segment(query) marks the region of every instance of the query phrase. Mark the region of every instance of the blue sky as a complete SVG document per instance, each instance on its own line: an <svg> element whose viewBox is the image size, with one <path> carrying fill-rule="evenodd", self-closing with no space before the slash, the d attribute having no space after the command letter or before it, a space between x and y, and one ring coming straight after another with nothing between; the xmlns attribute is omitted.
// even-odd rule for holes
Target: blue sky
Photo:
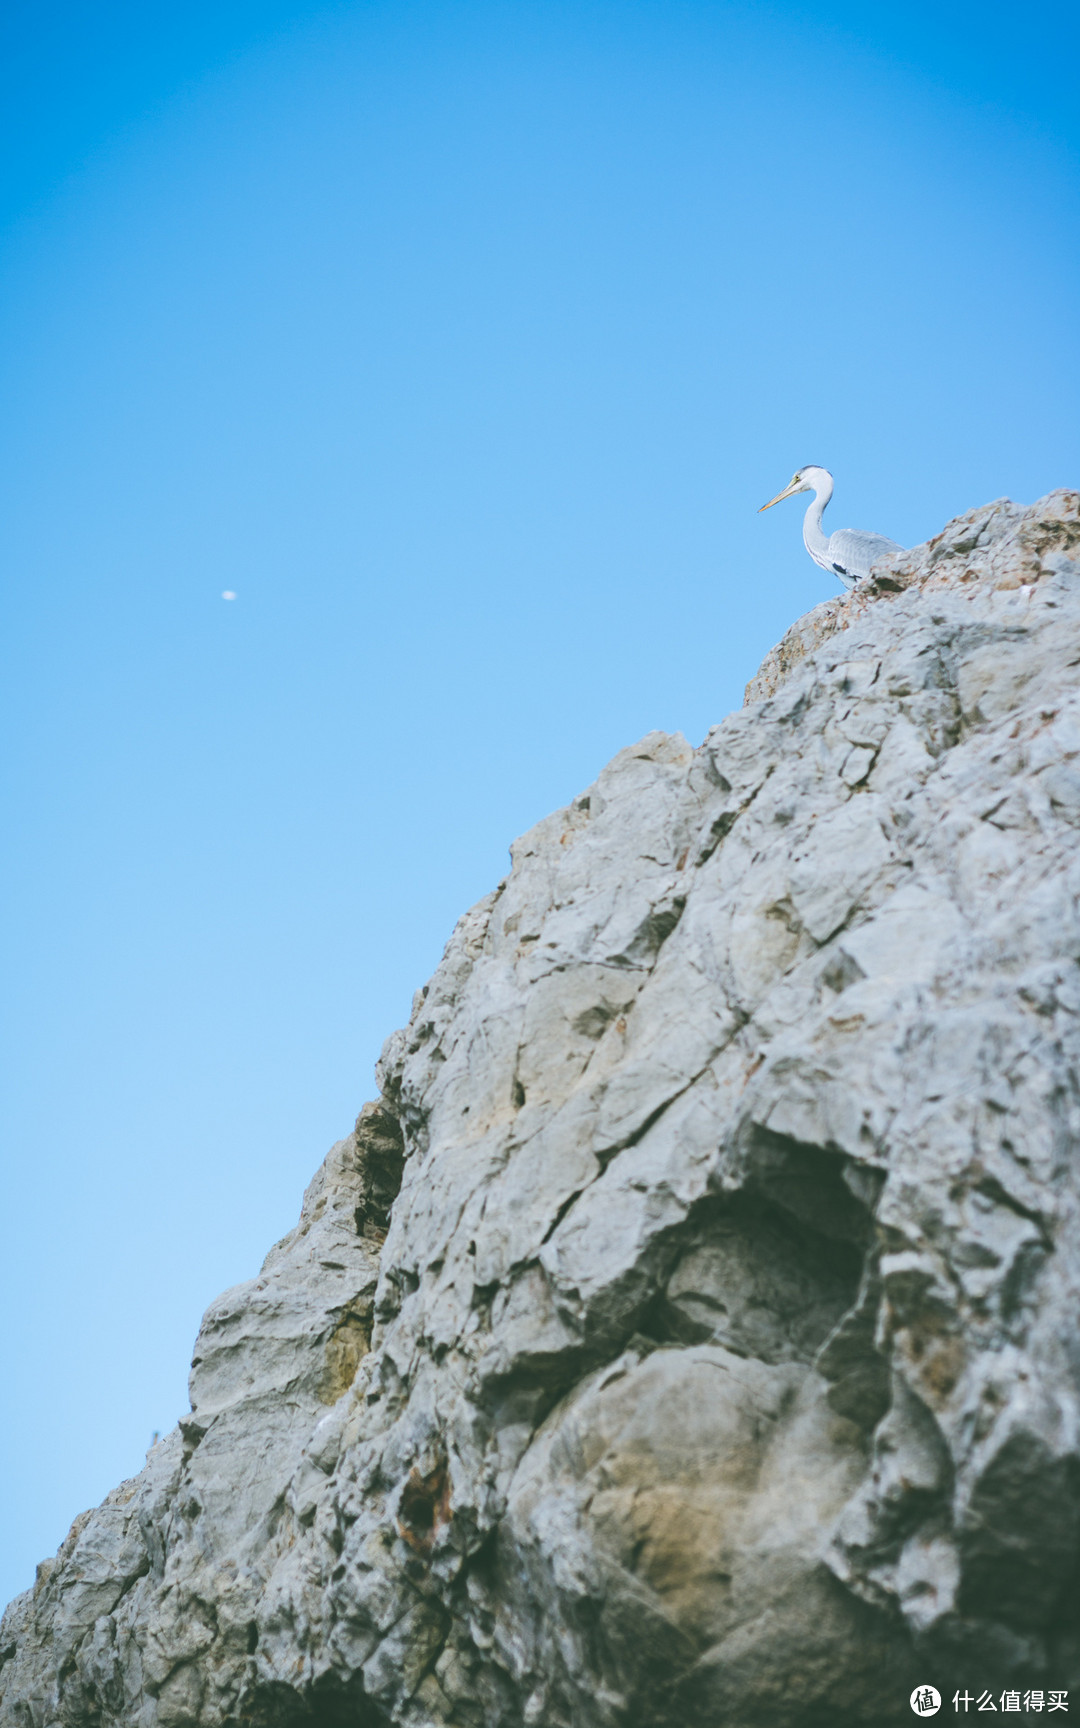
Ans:
<svg viewBox="0 0 1080 1728"><path fill-rule="evenodd" d="M510 840L584 787L614 751L655 726L700 735L740 701L743 684L791 620L832 591L801 549L798 504L755 515L802 461L824 462L838 479L831 519L915 543L973 504L1080 482L1080 186L1074 6L613 3L194 4L165 9L98 3L11 8L0 26L3 661L4 1311L9 1316L0 1518L0 1598L26 1586L76 1514L140 1467L149 1438L186 1410L185 1373L201 1310L294 1223L305 1182L373 1090L372 1065L461 912L504 874Z"/></svg>

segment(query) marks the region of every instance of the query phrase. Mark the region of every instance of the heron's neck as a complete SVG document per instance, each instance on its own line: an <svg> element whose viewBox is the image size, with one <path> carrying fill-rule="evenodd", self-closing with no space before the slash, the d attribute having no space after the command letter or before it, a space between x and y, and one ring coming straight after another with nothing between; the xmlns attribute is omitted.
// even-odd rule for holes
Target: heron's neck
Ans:
<svg viewBox="0 0 1080 1728"><path fill-rule="evenodd" d="M815 497L805 513L803 532L804 543L811 556L816 558L827 554L828 538L822 529L822 519L824 510L832 495L833 484L830 478L824 485L815 488Z"/></svg>

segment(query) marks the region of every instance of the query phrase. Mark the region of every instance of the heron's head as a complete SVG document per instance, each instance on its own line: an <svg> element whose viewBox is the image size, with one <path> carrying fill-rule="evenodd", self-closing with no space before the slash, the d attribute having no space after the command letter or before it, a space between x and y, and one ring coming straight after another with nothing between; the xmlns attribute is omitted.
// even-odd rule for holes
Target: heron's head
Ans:
<svg viewBox="0 0 1080 1728"><path fill-rule="evenodd" d="M820 466L811 464L803 467L796 472L791 480L783 490L759 509L759 513L792 496L802 492L827 490L831 492L832 486L832 474Z"/></svg>

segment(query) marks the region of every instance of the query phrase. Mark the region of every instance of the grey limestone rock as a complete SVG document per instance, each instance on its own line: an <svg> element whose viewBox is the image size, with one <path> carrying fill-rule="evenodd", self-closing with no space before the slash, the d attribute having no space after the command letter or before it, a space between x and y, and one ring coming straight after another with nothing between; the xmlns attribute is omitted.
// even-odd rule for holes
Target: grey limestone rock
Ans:
<svg viewBox="0 0 1080 1728"><path fill-rule="evenodd" d="M374 1728L803 1728L907 1721L913 1685L1080 1687L1080 908L1080 494L1059 491L1027 509L1003 501L972 513L800 621L700 749L656 732L618 755L583 796L516 842L509 877L465 917L377 1069L381 1094L312 1182L297 1229L271 1252L260 1276L212 1305L195 1346L189 1416L149 1454L145 1470L80 1519L0 1633L0 1719L7 1728L287 1728L307 1722Z"/></svg>

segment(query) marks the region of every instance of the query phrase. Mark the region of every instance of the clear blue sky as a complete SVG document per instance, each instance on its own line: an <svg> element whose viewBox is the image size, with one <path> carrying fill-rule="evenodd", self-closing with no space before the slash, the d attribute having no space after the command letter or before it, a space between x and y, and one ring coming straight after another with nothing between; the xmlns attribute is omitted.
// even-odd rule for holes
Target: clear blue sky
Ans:
<svg viewBox="0 0 1080 1728"><path fill-rule="evenodd" d="M44 3L6 9L0 39L4 796L4 1394L0 1598L24 1586L79 1512L140 1467L150 1436L186 1410L186 1367L201 1311L294 1223L304 1183L373 1091L372 1065L462 911L500 878L513 837L585 786L614 751L655 726L700 735L734 706L762 655L794 618L833 590L801 550L798 504L755 515L802 461L824 462L838 477L833 526L868 527L913 544L971 505L1080 482L1078 21L1075 4L708 4L687 0L309 5L232 0L162 6Z"/></svg>

